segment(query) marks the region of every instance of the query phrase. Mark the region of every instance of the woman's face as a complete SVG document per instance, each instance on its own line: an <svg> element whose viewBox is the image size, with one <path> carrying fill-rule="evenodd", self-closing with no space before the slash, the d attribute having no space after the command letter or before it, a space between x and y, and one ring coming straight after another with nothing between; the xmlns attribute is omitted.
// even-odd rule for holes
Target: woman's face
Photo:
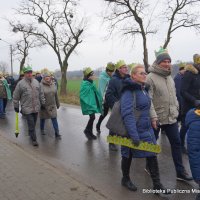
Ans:
<svg viewBox="0 0 200 200"><path fill-rule="evenodd" d="M50 82L51 81L51 77L50 76L46 76L44 79L46 80L44 81Z"/></svg>
<svg viewBox="0 0 200 200"><path fill-rule="evenodd" d="M141 68L136 69L136 72L131 75L132 78L135 82L140 83L142 84L146 82L146 78L147 74L145 71L145 69L141 67Z"/></svg>

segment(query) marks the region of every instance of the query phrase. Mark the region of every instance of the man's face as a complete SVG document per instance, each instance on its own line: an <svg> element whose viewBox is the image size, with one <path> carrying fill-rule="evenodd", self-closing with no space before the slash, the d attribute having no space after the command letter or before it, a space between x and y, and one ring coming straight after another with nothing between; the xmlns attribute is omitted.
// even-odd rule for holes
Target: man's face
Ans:
<svg viewBox="0 0 200 200"><path fill-rule="evenodd" d="M31 79L33 77L32 72L33 71L27 71L29 72L25 72L24 75L25 77Z"/></svg>
<svg viewBox="0 0 200 200"><path fill-rule="evenodd" d="M118 70L121 75L124 76L127 74L128 74L128 68L125 64L124 66L121 66Z"/></svg>
<svg viewBox="0 0 200 200"><path fill-rule="evenodd" d="M159 67L169 71L171 71L171 61L168 59L166 59L162 61L159 65Z"/></svg>

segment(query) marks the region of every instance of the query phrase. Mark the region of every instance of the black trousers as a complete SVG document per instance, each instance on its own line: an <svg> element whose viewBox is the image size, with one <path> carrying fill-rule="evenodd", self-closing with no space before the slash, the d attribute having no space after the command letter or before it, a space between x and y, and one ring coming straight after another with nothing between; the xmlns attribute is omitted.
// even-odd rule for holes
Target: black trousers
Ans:
<svg viewBox="0 0 200 200"><path fill-rule="evenodd" d="M36 141L37 140L35 130L35 128L37 120L38 113L33 113L29 114L26 114L24 115L26 118L28 126L29 136L30 136L32 141Z"/></svg>
<svg viewBox="0 0 200 200"><path fill-rule="evenodd" d="M102 122L107 115L109 110L109 107L106 102L104 102L103 107L103 113L104 114L100 115L97 125L100 129L100 127Z"/></svg>
<svg viewBox="0 0 200 200"><path fill-rule="evenodd" d="M89 116L89 120L85 129L86 130L90 132L94 131L93 130L93 125L95 118L95 114L90 114Z"/></svg>

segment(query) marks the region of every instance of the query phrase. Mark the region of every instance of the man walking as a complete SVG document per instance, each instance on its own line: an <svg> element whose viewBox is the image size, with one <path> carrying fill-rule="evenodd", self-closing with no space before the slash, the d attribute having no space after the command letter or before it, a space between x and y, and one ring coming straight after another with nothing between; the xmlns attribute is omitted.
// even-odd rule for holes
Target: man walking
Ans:
<svg viewBox="0 0 200 200"><path fill-rule="evenodd" d="M44 108L45 101L44 94L41 90L40 84L37 80L33 78L32 73L32 68L29 66L23 68L24 78L19 82L18 83L14 91L13 97L13 101L15 112L19 113L19 102L20 102L22 114L26 117L28 125L28 127L29 135L32 141L33 146L38 146L35 130L36 123L39 110Z"/></svg>
<svg viewBox="0 0 200 200"><path fill-rule="evenodd" d="M171 150L174 163L176 170L177 180L188 181L192 180L192 177L189 177L185 170L184 165L183 167L181 148L180 137L178 129L177 119L178 115L179 107L176 95L174 82L171 76L171 59L166 49L161 48L156 54L156 60L153 64L149 69L149 73L147 77L147 82L150 86L149 93L152 99L153 104L153 108L156 112L161 127L156 127L154 123L154 132L157 140L159 133L160 129L165 131L166 135L168 138L171 145Z"/></svg>
<svg viewBox="0 0 200 200"><path fill-rule="evenodd" d="M130 75L128 75L128 68L124 61L122 60L121 60L117 62L115 66L116 69L114 74L109 82L108 87L106 91L105 99L110 109L114 106L114 103L120 99L121 95L122 83L125 78L130 77ZM109 149L112 151L117 151L117 148L115 144L113 144L109 143ZM109 135L115 135L116 133L109 132Z"/></svg>
<svg viewBox="0 0 200 200"><path fill-rule="evenodd" d="M115 65L113 63L109 62L108 64L107 62L107 66L105 71L101 72L100 76L99 77L98 90L101 97L103 101L103 114L100 115L98 122L96 125L96 129L99 134L101 133L100 127L103 120L107 115L109 110L109 108L108 104L105 99L104 96L105 98L105 93L108 86L108 84L115 69Z"/></svg>
<svg viewBox="0 0 200 200"><path fill-rule="evenodd" d="M191 109L195 107L199 107L200 105L200 55L198 54L194 54L193 58L194 62L193 66L192 64L186 66L186 71L184 74L182 81L181 87L182 105L182 122L183 126L181 128L180 133L182 150L183 152L187 152L186 148L185 147L185 137L187 130L186 126L185 125L185 119L187 112Z"/></svg>

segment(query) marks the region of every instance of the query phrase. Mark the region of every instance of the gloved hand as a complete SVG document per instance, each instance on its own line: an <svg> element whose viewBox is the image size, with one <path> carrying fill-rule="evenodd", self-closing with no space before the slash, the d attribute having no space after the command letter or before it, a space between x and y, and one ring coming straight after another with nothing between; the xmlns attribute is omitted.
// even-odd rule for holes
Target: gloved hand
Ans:
<svg viewBox="0 0 200 200"><path fill-rule="evenodd" d="M14 107L15 112L18 113L19 113L19 108Z"/></svg>
<svg viewBox="0 0 200 200"><path fill-rule="evenodd" d="M194 104L195 106L195 108L200 108L200 100L195 100Z"/></svg>
<svg viewBox="0 0 200 200"><path fill-rule="evenodd" d="M140 142L140 140L136 140L130 139L132 140L132 144L135 146L139 146Z"/></svg>
<svg viewBox="0 0 200 200"><path fill-rule="evenodd" d="M41 105L41 110L45 110L45 106L43 105Z"/></svg>

